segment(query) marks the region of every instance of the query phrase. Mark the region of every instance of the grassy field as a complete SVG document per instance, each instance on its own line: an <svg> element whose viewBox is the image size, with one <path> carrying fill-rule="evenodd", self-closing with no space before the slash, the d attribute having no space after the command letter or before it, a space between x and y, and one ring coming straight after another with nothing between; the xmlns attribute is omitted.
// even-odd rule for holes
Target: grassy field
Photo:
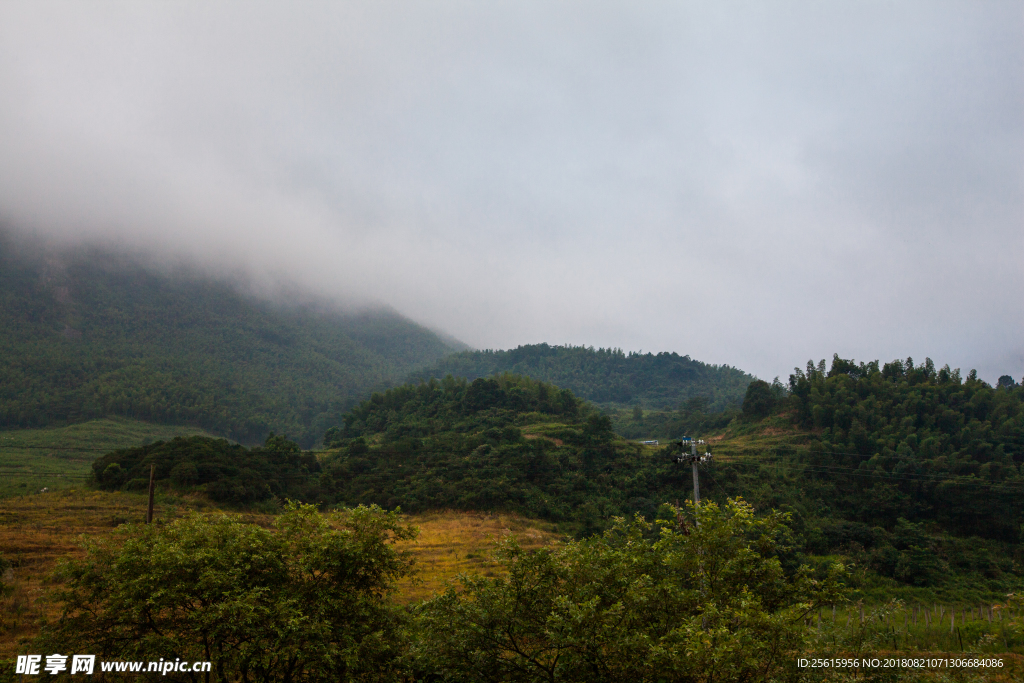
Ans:
<svg viewBox="0 0 1024 683"><path fill-rule="evenodd" d="M51 490L82 486L89 475L92 462L101 455L115 449L142 445L179 436L210 435L202 430L193 427L158 425L122 418L106 418L63 427L0 431L0 499L37 492L45 487Z"/></svg>
<svg viewBox="0 0 1024 683"><path fill-rule="evenodd" d="M112 493L69 488L45 493L12 497L0 503L0 552L15 564L3 580L13 588L9 594L0 597L0 660L9 659L17 650L19 641L36 635L39 619L56 617L58 606L45 600L47 593L56 587L48 578L60 558L82 556L82 539L107 536L126 523L141 523L145 519L146 497L140 494L116 492ZM415 575L400 583L400 601L407 602L422 599L440 591L462 571L494 576L498 568L491 558L494 543L508 533L515 533L524 547L534 548L560 541L547 525L505 514L438 512L406 518L421 530L418 539L401 544L416 559ZM155 514L157 519L170 519L190 511L217 512L216 508L200 498L163 495L157 492ZM263 524L271 522L267 515L245 514L247 520Z"/></svg>
<svg viewBox="0 0 1024 683"><path fill-rule="evenodd" d="M67 489L11 498L0 504L0 551L15 563L4 579L14 590L0 598L0 661L10 661L22 642L36 635L40 618L55 618L60 607L46 598L57 586L48 578L59 558L81 556L81 540L111 535L122 524L144 520L146 499L139 494ZM858 652L860 657L948 657L999 655L1005 668L966 678L933 669L919 680L975 680L1008 681L1021 680L1024 658L1008 653L1024 650L1020 629L1011 623L1021 618L996 604L913 604L895 603L861 606L855 603L813 615L806 623L824 656L842 656ZM401 602L412 602L439 592L460 572L495 575L501 570L491 557L495 541L513 532L524 546L534 548L561 542L547 525L509 515L453 512L438 512L406 518L421 530L418 539L401 544L416 560L416 575L399 584ZM192 510L213 514L218 509L201 499L157 494L156 518L170 519ZM269 524L268 515L245 514L247 521ZM956 610L951 631L950 615Z"/></svg>

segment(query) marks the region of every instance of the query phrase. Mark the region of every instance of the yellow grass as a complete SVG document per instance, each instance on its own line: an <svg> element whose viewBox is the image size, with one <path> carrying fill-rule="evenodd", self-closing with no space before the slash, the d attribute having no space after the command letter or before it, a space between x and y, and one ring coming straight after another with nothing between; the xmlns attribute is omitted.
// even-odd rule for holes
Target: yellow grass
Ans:
<svg viewBox="0 0 1024 683"><path fill-rule="evenodd" d="M103 538L125 522L144 522L146 511L146 495L65 489L44 494L29 495L0 500L0 552L15 565L4 577L4 583L12 587L8 594L0 597L0 660L8 660L19 650L19 643L36 636L40 618L57 616L59 606L46 600L46 594L55 587L48 578L61 557L82 557L81 538ZM515 533L524 547L534 548L559 541L556 534L542 523L505 514L472 513L449 511L407 517L408 521L421 529L416 541L403 542L400 547L411 552L415 560L415 575L400 583L399 601L406 603L425 598L439 591L461 571L495 576L499 567L489 558L494 543L508 533ZM191 510L216 510L202 499L173 499L174 503L158 502L154 512L158 519L169 519ZM265 525L271 520L265 515L244 515L251 521Z"/></svg>
<svg viewBox="0 0 1024 683"><path fill-rule="evenodd" d="M422 599L444 590L446 582L450 582L460 573L474 573L486 576L497 576L499 568L492 556L495 543L510 533L515 534L521 546L532 549L556 543L561 539L542 523L507 514L447 511L406 517L408 521L420 528L420 535L415 541L402 543L400 547L410 550L416 561L414 576L404 580L399 585L401 601L406 602Z"/></svg>

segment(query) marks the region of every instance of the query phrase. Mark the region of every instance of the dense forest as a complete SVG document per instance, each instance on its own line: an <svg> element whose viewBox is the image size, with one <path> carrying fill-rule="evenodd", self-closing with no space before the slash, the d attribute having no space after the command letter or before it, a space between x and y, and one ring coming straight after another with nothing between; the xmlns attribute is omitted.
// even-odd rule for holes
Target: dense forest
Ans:
<svg viewBox="0 0 1024 683"><path fill-rule="evenodd" d="M850 558L877 575L911 586L947 586L962 579L980 591L999 592L1024 577L1024 560L1019 543L1024 514L1024 389L1005 376L997 387L925 361L857 364L836 357L827 373L823 361L794 373L787 388L757 380L749 385L740 410L729 414L730 423L702 433L713 445L716 459L702 470L702 496L721 504L739 495L761 510L786 510L793 514L793 563L834 554ZM344 423L325 432L326 455L277 473L258 458L246 465L239 450L233 468L222 468L226 491L246 491L246 481L264 480L263 500L282 499L285 489L327 506L371 504L413 512L435 509L504 510L554 522L573 535L584 537L608 527L614 517L639 513L652 520L661 505L689 499L693 489L690 467L676 463L679 446L645 447L615 435L610 417L569 391L532 379L507 373L490 378L429 380L375 394L345 414ZM125 451L97 463L97 481L128 488L148 454ZM681 429L722 420L722 413L704 413L700 403L686 404L672 416ZM156 460L161 476L172 478L176 462ZM106 467L122 462L120 479L107 478Z"/></svg>
<svg viewBox="0 0 1024 683"><path fill-rule="evenodd" d="M862 559L876 573L913 585L937 585L953 574L997 582L1024 574L1018 542L1024 520L1024 409L1024 391L1006 376L996 388L947 368L936 370L931 360L914 367L912 360L858 365L836 357L827 373L823 361L791 376L789 388L756 380L748 386L741 410L730 414L731 423L701 434L715 438L717 461L706 470L703 495L721 502L739 494L761 509L790 509L801 552L819 556L837 552ZM687 498L692 487L689 469L674 463L675 445L652 451L614 436L609 418L585 402L551 404L552 387L506 375L467 383L449 381L410 385L375 396L348 414L344 428L329 431L328 441L343 448L325 466L325 491L333 491L337 502L427 507L504 508L564 523L582 535L602 527L614 516L640 512L651 519L659 504ZM705 412L705 403L692 400L670 415L679 431L713 425L723 415Z"/></svg>
<svg viewBox="0 0 1024 683"><path fill-rule="evenodd" d="M115 415L162 423L195 425L246 443L259 443L271 430L287 434L308 448L356 402L372 391L395 385L414 368L427 365L456 349L435 334L391 312L345 314L314 305L276 305L244 295L228 284L189 273L166 275L112 253L82 250L55 252L14 243L0 231L0 355L0 427L40 427Z"/></svg>
<svg viewBox="0 0 1024 683"><path fill-rule="evenodd" d="M101 490L141 491L148 488L151 465L155 481L185 491L198 491L206 494L214 501L231 505L250 505L274 499L316 499L318 489L315 474L322 469L314 455L301 451L297 444L272 433L263 445L249 449L225 440L206 437L180 437L139 447L113 451L96 460L92 466L93 480Z"/></svg>
<svg viewBox="0 0 1024 683"><path fill-rule="evenodd" d="M930 359L915 367L913 359L858 364L835 356L828 372L824 360L790 376L790 397L776 401L766 386L751 385L747 395L757 406L750 419L774 413L785 419L804 437L798 445L780 445L755 462L737 463L735 470L765 476L774 467L789 468L776 476L790 483L763 492L763 503L778 507L798 504L806 517L805 544L816 552L839 549L854 555L867 554L876 569L895 578L921 585L939 582L951 571L960 570L980 582L1010 573L1024 576L1024 559L1019 546L1024 518L1024 390L1007 375L994 387L978 379L973 370L963 379L958 370L937 369Z"/></svg>
<svg viewBox="0 0 1024 683"><path fill-rule="evenodd" d="M557 346L534 344L503 351L465 351L447 357L426 369L414 373L412 379L440 378L449 374L471 380L507 372L524 375L571 390L578 396L604 407L676 408L687 399L701 399L708 410L715 412L738 406L753 376L727 365L709 365L675 353L625 353L620 349L596 349L592 347Z"/></svg>

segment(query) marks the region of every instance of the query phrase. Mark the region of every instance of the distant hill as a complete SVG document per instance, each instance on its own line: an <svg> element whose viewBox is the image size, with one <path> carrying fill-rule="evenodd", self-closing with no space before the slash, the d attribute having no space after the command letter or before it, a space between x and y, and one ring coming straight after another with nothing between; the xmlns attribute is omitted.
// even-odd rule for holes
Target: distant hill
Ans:
<svg viewBox="0 0 1024 683"><path fill-rule="evenodd" d="M824 360L792 374L787 392L759 380L750 384L741 408L727 423L701 433L715 457L700 468L701 498L721 503L738 495L762 511L774 508L791 513L793 555L783 559L792 570L804 563L821 568L840 558L872 572L855 580L857 589L926 588L972 600L1019 591L1024 584L1024 387L1005 375L996 387L928 360L858 363L835 356L829 371ZM345 416L344 424L327 431L326 442L336 450L325 458L319 480L321 503L375 503L412 512L436 509L511 511L551 521L578 535L605 529L612 517L642 513L650 518L662 503L688 499L693 485L691 466L674 461L680 445L672 443L656 448L622 440L612 432L613 422L569 391L510 373L487 379L447 379L398 387L370 397ZM674 419L699 423L704 417L683 410Z"/></svg>
<svg viewBox="0 0 1024 683"><path fill-rule="evenodd" d="M87 249L54 253L16 244L0 232L0 428L50 426L115 415L168 424L191 424L245 443L258 443L273 429L309 447L352 406L373 391L397 384L413 371L459 349L453 343L395 313L382 311L347 314L311 305L284 306L243 295L227 283L191 274L175 276L154 272L123 256Z"/></svg>
<svg viewBox="0 0 1024 683"><path fill-rule="evenodd" d="M471 380L509 372L552 383L592 402L606 406L627 407L638 405L651 409L674 409L690 398L704 398L709 411L719 411L739 405L753 376L727 365L709 365L675 353L625 353L619 349L596 349L592 347L558 346L535 344L504 351L462 351L413 374L412 379L442 378L449 374Z"/></svg>

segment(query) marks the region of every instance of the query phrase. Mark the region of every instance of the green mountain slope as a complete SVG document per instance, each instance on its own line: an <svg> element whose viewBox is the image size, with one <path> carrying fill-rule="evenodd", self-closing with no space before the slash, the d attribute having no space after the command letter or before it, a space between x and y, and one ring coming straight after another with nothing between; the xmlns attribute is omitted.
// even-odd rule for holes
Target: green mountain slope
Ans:
<svg viewBox="0 0 1024 683"><path fill-rule="evenodd" d="M0 427L38 427L116 415L166 424L192 424L243 442L258 442L272 429L309 447L357 401L375 389L393 385L413 369L434 362L455 349L432 332L388 311L345 314L310 306L276 305L240 294L228 284L192 275L169 276L151 271L125 258L99 252L33 253L0 237L0 385Z"/></svg>
<svg viewBox="0 0 1024 683"><path fill-rule="evenodd" d="M609 407L641 405L646 408L675 408L688 398L704 398L709 411L720 411L740 403L752 376L728 365L710 365L673 353L646 354L634 353L625 354L621 350L535 344L504 351L465 351L448 357L414 375L412 379L440 378L449 374L471 380L506 372L524 375L568 389L589 401Z"/></svg>
<svg viewBox="0 0 1024 683"><path fill-rule="evenodd" d="M939 591L931 594L975 598L1004 594L1024 586L1024 553L1020 545L1024 516L1024 390L1006 376L997 388L959 372L906 362L858 364L836 358L826 374L824 362L792 375L788 396L762 381L750 384L741 411L724 427L702 432L715 459L701 468L701 497L721 502L740 495L760 510L777 509L793 513L795 562L827 563L827 556L839 556L869 571L858 580L863 589ZM454 380L399 387L373 396L346 415L344 426L330 430L325 440L340 450L325 461L320 490L325 502L373 503L413 510L439 508L511 510L563 524L580 534L604 528L613 516L640 512L650 517L661 503L688 499L692 490L691 466L675 462L678 447L649 448L614 437L610 420L567 392L511 374L490 379Z"/></svg>

